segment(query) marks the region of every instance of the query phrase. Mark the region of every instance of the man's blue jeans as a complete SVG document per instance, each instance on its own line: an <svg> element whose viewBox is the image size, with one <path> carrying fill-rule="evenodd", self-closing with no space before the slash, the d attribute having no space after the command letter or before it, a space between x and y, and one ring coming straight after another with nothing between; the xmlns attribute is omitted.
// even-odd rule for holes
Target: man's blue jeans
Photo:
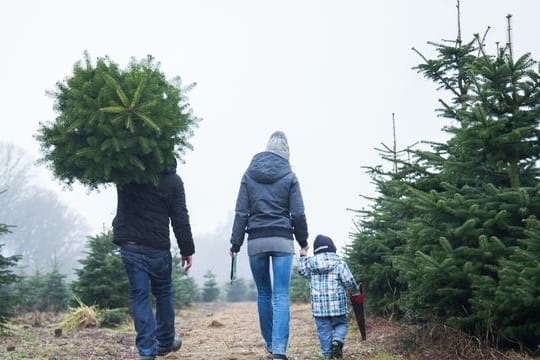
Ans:
<svg viewBox="0 0 540 360"><path fill-rule="evenodd" d="M251 269L258 293L257 302L259 317L260 329L268 351L270 351L274 354L286 354L287 344L288 346L290 313L289 308L289 288L293 258L293 254L278 252L269 252L250 256L249 259ZM272 273L270 270L270 263L272 263Z"/></svg>
<svg viewBox="0 0 540 360"><path fill-rule="evenodd" d="M134 321L136 333L136 345L140 356L151 356L156 355L157 347L168 347L172 345L175 336L174 321L174 311L171 282L172 258L169 250L156 249L144 247L135 247L127 245L120 248L122 260L130 283L130 297L131 313ZM150 294L154 294L156 301L156 312L155 319L152 311Z"/></svg>
<svg viewBox="0 0 540 360"><path fill-rule="evenodd" d="M344 343L348 327L347 315L342 315L340 316L315 317L316 326L322 354L326 357L330 357L332 353L332 341L335 340L339 341L343 344Z"/></svg>

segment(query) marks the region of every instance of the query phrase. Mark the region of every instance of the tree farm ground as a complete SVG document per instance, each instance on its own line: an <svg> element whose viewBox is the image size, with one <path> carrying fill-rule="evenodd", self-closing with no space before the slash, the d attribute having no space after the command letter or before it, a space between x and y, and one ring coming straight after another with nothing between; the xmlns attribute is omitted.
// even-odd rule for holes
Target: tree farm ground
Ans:
<svg viewBox="0 0 540 360"><path fill-rule="evenodd" d="M138 359L134 345L134 329L131 321L117 328L86 328L78 330L64 330L60 336L54 333L65 314L24 314L12 319L6 333L0 337L0 359L99 360ZM255 302L229 303L217 302L213 303L197 303L178 312L176 319L177 333L183 338L183 345L180 351L156 358L166 360L180 359L209 360L271 360L270 356L264 350L259 330L256 306ZM533 357L514 352L504 352L483 347L476 340L448 332L442 328L423 331L418 327L402 324L391 320L374 317L367 314L367 340L363 341L353 318L344 348L344 359L360 359L383 360L410 359L448 360L453 359L490 359L525 360ZM288 355L291 360L320 360L318 342L309 304L292 304Z"/></svg>

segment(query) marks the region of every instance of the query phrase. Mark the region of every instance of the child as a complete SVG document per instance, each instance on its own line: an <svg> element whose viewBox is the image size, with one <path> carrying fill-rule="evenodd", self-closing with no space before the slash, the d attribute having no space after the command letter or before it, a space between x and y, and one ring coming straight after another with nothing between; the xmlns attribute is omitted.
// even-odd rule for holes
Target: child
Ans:
<svg viewBox="0 0 540 360"><path fill-rule="evenodd" d="M346 289L357 292L358 286L348 266L336 253L336 248L333 242L328 236L318 235L314 242L313 258L306 256L308 248L300 249L300 258L298 269L300 275L310 280L311 308L315 321L322 354L326 359L342 357L342 350L348 326L347 315L347 298Z"/></svg>

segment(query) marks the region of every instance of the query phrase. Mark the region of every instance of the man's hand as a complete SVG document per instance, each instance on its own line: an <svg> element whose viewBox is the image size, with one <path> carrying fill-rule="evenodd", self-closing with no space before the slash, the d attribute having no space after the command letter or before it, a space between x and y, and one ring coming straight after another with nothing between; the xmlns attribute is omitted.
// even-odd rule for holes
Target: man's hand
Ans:
<svg viewBox="0 0 540 360"><path fill-rule="evenodd" d="M182 256L182 266L185 272L186 270L186 272L191 268L193 260L192 257L193 256Z"/></svg>
<svg viewBox="0 0 540 360"><path fill-rule="evenodd" d="M300 256L307 256L308 254L309 246L307 246L305 247L300 249L299 254L300 252Z"/></svg>

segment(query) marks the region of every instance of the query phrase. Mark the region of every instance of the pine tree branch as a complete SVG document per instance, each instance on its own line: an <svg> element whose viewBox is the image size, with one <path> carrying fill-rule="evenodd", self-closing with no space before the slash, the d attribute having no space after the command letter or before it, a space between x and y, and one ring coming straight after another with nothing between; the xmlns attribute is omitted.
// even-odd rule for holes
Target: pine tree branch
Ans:
<svg viewBox="0 0 540 360"><path fill-rule="evenodd" d="M450 90L453 94L459 98L460 96L461 95L437 72L434 73L434 74L436 78L444 84L448 90ZM412 47L412 50L418 54L425 62L427 64L429 63L428 59L419 51L414 47Z"/></svg>

